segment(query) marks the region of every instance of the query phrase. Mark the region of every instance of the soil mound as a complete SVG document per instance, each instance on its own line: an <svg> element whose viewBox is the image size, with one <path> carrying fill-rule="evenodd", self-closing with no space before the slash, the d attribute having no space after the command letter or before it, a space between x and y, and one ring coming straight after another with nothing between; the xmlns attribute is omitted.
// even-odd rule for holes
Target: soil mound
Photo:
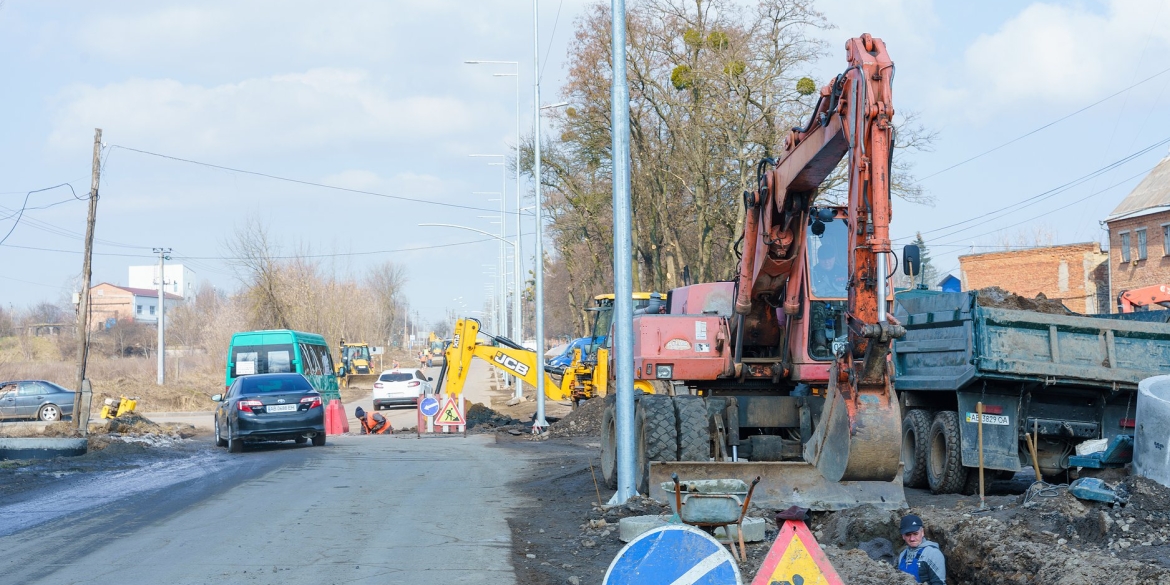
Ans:
<svg viewBox="0 0 1170 585"><path fill-rule="evenodd" d="M550 437L600 437L601 419L606 406L605 399L601 397L597 397L584 401L567 415L551 425L548 432Z"/></svg>
<svg viewBox="0 0 1170 585"><path fill-rule="evenodd" d="M466 416L468 429L478 428L482 430L487 429L494 429L514 425L521 424L521 421L505 415L486 406L480 403L475 403L468 407Z"/></svg>
<svg viewBox="0 0 1170 585"><path fill-rule="evenodd" d="M1073 313L1058 300L1049 300L1043 293L1039 293L1033 300L1007 291L997 286L993 286L977 290L978 306L994 308L1029 311L1050 314L1059 314L1064 315Z"/></svg>

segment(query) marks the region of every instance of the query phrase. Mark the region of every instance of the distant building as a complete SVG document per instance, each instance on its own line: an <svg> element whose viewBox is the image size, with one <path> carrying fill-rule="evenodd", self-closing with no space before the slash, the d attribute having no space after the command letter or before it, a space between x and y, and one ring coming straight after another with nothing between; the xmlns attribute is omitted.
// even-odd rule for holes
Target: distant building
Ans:
<svg viewBox="0 0 1170 585"><path fill-rule="evenodd" d="M1049 299L1059 300L1072 311L1087 314L1110 313L1109 285L1107 264L1108 254L1102 251L1098 243L1092 242L959 256L962 290L974 290L994 286L998 286L1010 292L1030 298L1042 293Z"/></svg>
<svg viewBox="0 0 1170 585"><path fill-rule="evenodd" d="M1170 155L1155 167L1113 211L1105 221L1109 231L1110 253L1109 261L1111 310L1115 312L1118 298L1123 291L1146 286L1170 283Z"/></svg>
<svg viewBox="0 0 1170 585"><path fill-rule="evenodd" d="M196 290L196 276L192 270L181 264L166 264L164 268L165 286L165 292L178 295L185 300L193 298ZM159 268L157 264L142 266L129 266L128 288L157 289Z"/></svg>
<svg viewBox="0 0 1170 585"><path fill-rule="evenodd" d="M154 289L115 286L108 283L101 283L91 288L90 300L91 328L96 330L104 328L118 321L128 321L152 324L158 323L158 291ZM166 309L170 311L184 300L177 294L165 293Z"/></svg>

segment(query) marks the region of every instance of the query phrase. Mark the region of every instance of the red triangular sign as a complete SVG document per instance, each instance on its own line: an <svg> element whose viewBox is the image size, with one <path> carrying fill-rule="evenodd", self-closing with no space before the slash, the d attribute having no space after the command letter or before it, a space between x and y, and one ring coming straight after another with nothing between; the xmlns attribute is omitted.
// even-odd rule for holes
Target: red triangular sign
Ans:
<svg viewBox="0 0 1170 585"><path fill-rule="evenodd" d="M449 397L447 401L436 415L434 420L434 424L439 425L466 425L466 420L459 408L455 397Z"/></svg>
<svg viewBox="0 0 1170 585"><path fill-rule="evenodd" d="M782 527L774 543L750 585L844 585L818 544L803 522L788 519Z"/></svg>

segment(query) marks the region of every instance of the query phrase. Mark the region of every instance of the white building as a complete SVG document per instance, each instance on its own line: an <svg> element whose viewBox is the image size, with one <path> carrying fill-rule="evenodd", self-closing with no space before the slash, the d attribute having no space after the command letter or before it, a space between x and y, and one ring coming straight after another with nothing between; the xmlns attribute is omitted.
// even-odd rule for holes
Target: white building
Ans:
<svg viewBox="0 0 1170 585"><path fill-rule="evenodd" d="M171 294L176 294L186 300L193 298L196 291L196 281L195 272L181 264L166 264L164 269L165 285L164 292ZM128 287L133 288L158 290L158 264L142 266L129 266Z"/></svg>

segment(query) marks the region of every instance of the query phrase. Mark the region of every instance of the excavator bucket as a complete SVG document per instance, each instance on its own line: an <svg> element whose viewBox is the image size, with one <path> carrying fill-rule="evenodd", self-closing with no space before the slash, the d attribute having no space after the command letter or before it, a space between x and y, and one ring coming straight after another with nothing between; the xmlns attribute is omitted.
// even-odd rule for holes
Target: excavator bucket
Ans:
<svg viewBox="0 0 1170 585"><path fill-rule="evenodd" d="M829 481L815 465L803 462L651 462L650 467L649 496L660 502L671 501L670 497L662 488L663 483L670 483L672 474L677 473L680 480L697 479L734 478L749 482L757 476L761 478L752 496L752 504L762 508L783 509L794 505L816 511L837 511L869 504L884 510L894 510L907 507L900 468L892 481Z"/></svg>

